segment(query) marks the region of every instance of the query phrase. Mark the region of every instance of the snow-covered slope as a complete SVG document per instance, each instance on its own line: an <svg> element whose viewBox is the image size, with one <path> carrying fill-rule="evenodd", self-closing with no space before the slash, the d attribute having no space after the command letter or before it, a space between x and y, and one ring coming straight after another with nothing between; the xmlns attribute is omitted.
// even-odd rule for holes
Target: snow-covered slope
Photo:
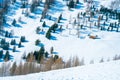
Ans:
<svg viewBox="0 0 120 80"><path fill-rule="evenodd" d="M120 38L120 33L115 32L101 31L97 29L93 29L85 28L85 30L80 30L80 37L78 38L76 34L77 32L76 28L74 28L73 29L72 24L69 24L70 16L72 20L73 21L76 17L78 12L84 12L86 7L86 3L83 2L83 0L79 1L82 3L80 4L78 4L76 9L72 9L70 12L68 9L65 2L60 0L57 0L56 3L49 11L48 13L53 17L57 18L60 14L61 12L62 14L64 19L61 21L60 25L63 25L63 29L65 29L61 32L56 33L52 33L52 35L54 39L50 40L46 39L45 36L46 33L48 29L48 27L44 28L44 32L41 34L36 34L35 30L36 30L37 27L42 25L42 21L41 23L40 20L41 14L34 14L30 13L30 17L25 17L22 13L22 9L20 8L20 4L21 5L19 0L16 1L18 2L11 6L11 10L8 14L7 19L8 17L8 22L7 22L10 26L7 25L4 29L9 31L12 30L14 31L14 35L13 39L16 39L18 45L21 36L25 36L27 41L28 42L22 43L23 47L21 48L16 48L17 51L13 53L11 50L10 50L10 54L13 56L13 60L16 61L20 61L22 56L24 52L28 53L29 52L33 52L34 50L38 50L41 48L37 46L35 46L35 40L39 38L45 47L46 51L48 51L49 52L51 47L53 46L54 48L54 52L60 56L64 59L67 60L72 56L79 56L80 59L84 58L87 64L91 60L95 60L93 61L100 62L98 61L102 58L104 58L106 61L108 58L111 59L117 54L119 55L120 51L120 42L119 44ZM18 26L16 27L12 26L11 24L13 19L19 20L19 17L21 17L22 23L21 23L17 21ZM88 35L91 33L92 34L98 35L100 39L95 39L97 40L91 39L90 39ZM54 22L54 21L46 19L45 20L48 26L51 26ZM97 0L95 4L98 5L105 3L104 0L101 1ZM43 7L42 6L37 9L41 12L43 9ZM11 39L9 38L6 40L10 42ZM10 45L10 49L11 49L14 47ZM94 21L95 20L96 22L96 19L92 20ZM68 28L65 27L68 25ZM115 20L110 20L113 21ZM82 20L81 21L82 23Z"/></svg>
<svg viewBox="0 0 120 80"><path fill-rule="evenodd" d="M102 63L94 64L78 67L65 69L59 70L55 70L46 72L42 72L33 74L18 76L10 77L1 77L0 80L120 80L120 61L110 61L112 62L108 62Z"/></svg>

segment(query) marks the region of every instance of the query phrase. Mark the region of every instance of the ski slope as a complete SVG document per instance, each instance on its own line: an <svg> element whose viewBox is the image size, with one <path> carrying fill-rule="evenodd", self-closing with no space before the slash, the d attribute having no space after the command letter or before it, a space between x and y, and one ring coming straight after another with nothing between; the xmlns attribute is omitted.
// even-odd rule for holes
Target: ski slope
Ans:
<svg viewBox="0 0 120 80"><path fill-rule="evenodd" d="M0 77L0 80L120 80L120 68L119 70L120 66L120 61L118 60L119 61L114 61L102 63L88 65L77 67L65 69L55 70L46 72L42 72L33 74L25 75L11 77L7 76L9 77Z"/></svg>

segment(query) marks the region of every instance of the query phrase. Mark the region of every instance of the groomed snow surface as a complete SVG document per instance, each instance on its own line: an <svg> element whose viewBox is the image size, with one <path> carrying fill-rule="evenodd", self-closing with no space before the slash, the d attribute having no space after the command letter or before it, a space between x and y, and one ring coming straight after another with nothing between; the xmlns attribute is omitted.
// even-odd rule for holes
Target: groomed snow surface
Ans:
<svg viewBox="0 0 120 80"><path fill-rule="evenodd" d="M95 64L87 65L79 67L64 69L50 71L46 72L42 72L33 74L18 76L10 77L1 77L0 80L120 80L120 61L113 61L109 62Z"/></svg>

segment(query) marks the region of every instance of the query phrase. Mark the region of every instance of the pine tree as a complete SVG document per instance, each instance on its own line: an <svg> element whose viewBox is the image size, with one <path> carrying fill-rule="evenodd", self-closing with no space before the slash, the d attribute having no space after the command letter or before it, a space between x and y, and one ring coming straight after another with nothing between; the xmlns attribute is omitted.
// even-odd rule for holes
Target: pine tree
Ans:
<svg viewBox="0 0 120 80"><path fill-rule="evenodd" d="M48 58L49 53L47 52L45 52L45 58Z"/></svg>
<svg viewBox="0 0 120 80"><path fill-rule="evenodd" d="M10 44L13 45L17 44L16 43L16 40L14 39L12 39Z"/></svg>
<svg viewBox="0 0 120 80"><path fill-rule="evenodd" d="M6 42L4 45L3 43L1 47L5 50L9 50L9 43Z"/></svg>
<svg viewBox="0 0 120 80"><path fill-rule="evenodd" d="M16 20L14 19L12 23L13 26L17 25L16 24Z"/></svg>
<svg viewBox="0 0 120 80"><path fill-rule="evenodd" d="M40 63L42 58L44 57L42 56L46 53L45 52L44 46L42 46L39 51L38 53L38 57L37 62Z"/></svg>
<svg viewBox="0 0 120 80"><path fill-rule="evenodd" d="M10 56L9 51L6 51L6 53L4 57L5 62L6 61L10 60Z"/></svg>
<svg viewBox="0 0 120 80"><path fill-rule="evenodd" d="M21 46L21 40L18 45L18 48L22 47Z"/></svg>
<svg viewBox="0 0 120 80"><path fill-rule="evenodd" d="M17 51L16 50L16 46L13 47L13 52Z"/></svg>
<svg viewBox="0 0 120 80"><path fill-rule="evenodd" d="M42 25L42 27L45 27L46 26L46 22L44 21Z"/></svg>
<svg viewBox="0 0 120 80"><path fill-rule="evenodd" d="M8 37L9 34L7 30L5 33L5 37Z"/></svg>
<svg viewBox="0 0 120 80"><path fill-rule="evenodd" d="M1 50L0 53L0 60L3 56L3 50Z"/></svg>
<svg viewBox="0 0 120 80"><path fill-rule="evenodd" d="M6 42L6 40L5 39L1 39L1 40L0 42L1 46L5 44Z"/></svg>
<svg viewBox="0 0 120 80"><path fill-rule="evenodd" d="M49 39L51 38L51 32L50 27L46 34L46 38Z"/></svg>
<svg viewBox="0 0 120 80"><path fill-rule="evenodd" d="M35 41L35 45L39 45L41 41L38 39Z"/></svg>
<svg viewBox="0 0 120 80"><path fill-rule="evenodd" d="M25 36L21 36L20 40L21 42L25 42L26 41Z"/></svg>
<svg viewBox="0 0 120 80"><path fill-rule="evenodd" d="M70 8L74 8L75 4L74 6L74 1L72 0L70 0L68 6Z"/></svg>

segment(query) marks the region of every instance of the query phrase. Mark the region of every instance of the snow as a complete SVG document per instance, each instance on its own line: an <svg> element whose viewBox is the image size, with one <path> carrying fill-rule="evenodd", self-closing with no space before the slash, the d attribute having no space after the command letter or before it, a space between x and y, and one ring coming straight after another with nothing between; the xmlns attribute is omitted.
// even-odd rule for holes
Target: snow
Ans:
<svg viewBox="0 0 120 80"><path fill-rule="evenodd" d="M116 55L120 55L120 32L110 31L104 31L98 30L95 26L91 29L87 27L84 28L86 29L80 30L80 37L78 38L77 32L77 28L75 25L74 28L72 22L76 19L78 11L79 12L84 12L86 8L87 9L86 5L88 4L84 3L83 4L83 0L80 0L81 3L77 5L77 8L75 9L68 10L68 8L63 0L56 0L56 2L48 12L52 16L52 20L45 19L44 21L46 21L47 27L43 28L41 27L43 22L40 22L40 19L43 8L43 6L37 8L36 14L30 13L30 17L25 17L22 13L22 9L20 9L20 0L17 0L17 4L16 2L15 5L11 5L10 11L7 16L7 21L8 19L7 25L5 25L5 30L9 31L14 30L14 37L11 39L16 39L18 45L21 36L25 36L26 38L26 42L22 43L23 47L21 48L16 47L17 51L13 53L11 49L10 51L10 55L14 56L13 57L12 61L20 62L22 57L23 53L26 53L33 52L40 49L40 46L35 46L35 41L36 39L40 39L43 46L44 44L46 51L50 52L50 48L53 47L54 49L54 54L58 54L61 57L66 61L71 57L73 57L77 56L81 59L84 59L86 65L72 68L57 70L32 74L19 76L11 77L0 77L0 80L51 80L120 80L120 68L119 70L120 65L120 61L112 61L114 56ZM45 36L46 32L50 26L54 23L61 13L64 19L58 24L63 26L63 30L62 32L58 31L56 33L52 33L52 39L50 40L46 39ZM100 5L103 5L110 8L111 4L114 0L94 0L97 7L100 7ZM41 33L36 35L36 31L35 31L38 26L41 26L39 27L45 31ZM17 19L17 26L15 27L11 25L13 19ZM91 39L90 40L89 35L97 35L99 39ZM106 62L102 63L97 63L102 59ZM93 17L92 22L97 21L97 19ZM116 20L111 19L109 22L115 22ZM89 64L92 59L94 62L94 64ZM10 42L11 38L6 38L6 40ZM22 21L23 22L18 22L20 16ZM5 37L1 36L0 35L0 39ZM81 24L84 20L80 20ZM10 45L10 49L14 48ZM108 63L107 60L111 60ZM29 1L30 4L32 0ZM71 21L71 24L68 23ZM90 23L86 24L89 25ZM100 22L103 23L103 21ZM109 24L108 21L107 24Z"/></svg>
<svg viewBox="0 0 120 80"><path fill-rule="evenodd" d="M120 65L120 61L118 60L119 61L115 61L100 63L94 64L82 66L70 68L57 70L50 71L46 72L42 72L33 74L25 75L10 77L11 76L5 77L0 77L0 80L120 80L120 76L119 78L120 72L120 68L119 70Z"/></svg>
<svg viewBox="0 0 120 80"><path fill-rule="evenodd" d="M39 50L40 48L39 46L35 46L35 40L39 38L45 47L46 51L48 51L49 52L51 47L53 46L54 48L54 53L55 53L62 57L65 61L69 59L71 57L77 56L81 59L85 58L84 59L86 64L87 64L92 60L93 60L97 63L98 62L103 58L104 58L106 62L107 59L112 59L115 55L120 54L120 42L119 44L120 38L120 33L115 32L101 31L95 28L91 30L92 29L87 28L84 30L80 30L80 38L77 37L76 32L77 34L76 28L77 27L73 28L71 23L70 25L69 22L70 18L74 20L77 16L77 13L80 12L84 12L86 8L86 3L83 3L83 1L80 2L82 3L78 5L77 9L72 9L69 11L66 5L66 3L60 0L57 0L56 4L49 10L49 15L50 15L55 18L56 18L62 13L64 18L59 25L63 25L63 29L65 29L61 32L52 33L52 40L49 40L45 38L46 30L47 32L48 28L49 27L43 28L45 32L42 34L36 34L35 30L36 30L37 27L42 25L42 22L39 22L40 20L41 15L39 14L34 14L30 13L30 17L26 17L23 15L22 14L22 9L20 9L20 4L19 0L16 1L18 1L15 6L11 5L11 10L7 17L9 18L8 20L8 24L11 26L6 26L5 30L11 31L9 30L14 30L14 35L15 35L14 39L16 39L17 43L20 41L20 37L25 35L27 42L21 44L24 46L21 48L16 48L17 50L17 52L13 53L14 52L10 51L10 54L14 56L13 59L13 61L21 61L21 57L25 52L27 53L32 52L36 50ZM90 34L97 35L101 39L90 39L88 35ZM102 0L100 1L96 0L96 4L110 4L106 2L107 0ZM51 26L54 22L47 19L45 19L46 22L48 26ZM16 19L17 21L17 26L15 27L11 25L13 19ZM21 17L22 22L18 22L19 17ZM39 7L40 10L43 10L43 7ZM8 40L10 42L11 39L7 38L7 42ZM12 48L13 48L13 46L9 46ZM56 6L56 5L60 5L61 6ZM68 25L68 28L65 26ZM116 20L112 20L110 21L114 21ZM107 1L109 2L111 2L111 1ZM14 13L14 14L12 13L13 11ZM97 19L92 19L95 20ZM73 22L72 20L71 22ZM88 23L87 25L89 25ZM82 20L81 21L82 23Z"/></svg>

